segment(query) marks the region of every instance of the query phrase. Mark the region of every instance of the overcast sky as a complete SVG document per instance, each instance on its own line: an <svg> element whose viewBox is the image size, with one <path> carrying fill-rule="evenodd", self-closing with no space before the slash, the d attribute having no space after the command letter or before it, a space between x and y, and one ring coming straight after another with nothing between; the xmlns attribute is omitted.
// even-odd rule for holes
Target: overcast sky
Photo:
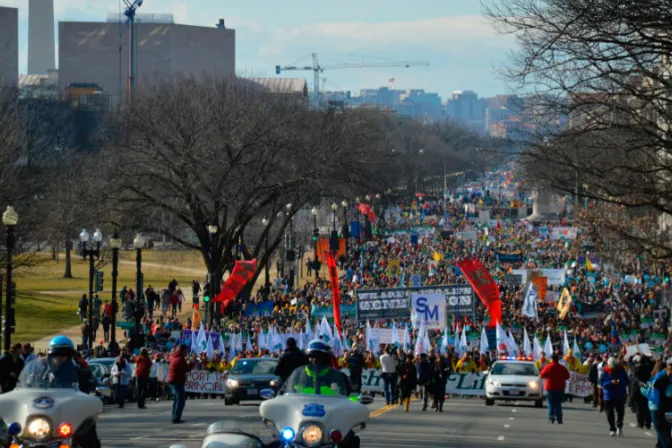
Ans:
<svg viewBox="0 0 672 448"><path fill-rule="evenodd" d="M325 71L320 77L326 78L323 88L330 90L351 90L356 94L363 88L375 88L387 85L390 78L395 78L395 88L420 88L446 96L455 90L473 90L483 97L507 92L504 82L497 77L494 68L506 61L514 45L512 38L497 36L481 16L480 2L475 0L341 0L333 2L300 0L258 0L242 1L220 0L145 0L140 13L172 13L177 23L207 26L213 26L220 17L225 18L228 27L236 29L236 63L239 74L273 77L275 65L311 65L311 52L317 52L322 64L427 61L432 65L425 67L364 68ZM108 12L119 10L119 0L55 0L56 20L104 21ZM0 6L18 7L20 11L20 71L25 74L27 57L27 0L0 0ZM312 87L312 71L283 73L288 77L305 77Z"/></svg>

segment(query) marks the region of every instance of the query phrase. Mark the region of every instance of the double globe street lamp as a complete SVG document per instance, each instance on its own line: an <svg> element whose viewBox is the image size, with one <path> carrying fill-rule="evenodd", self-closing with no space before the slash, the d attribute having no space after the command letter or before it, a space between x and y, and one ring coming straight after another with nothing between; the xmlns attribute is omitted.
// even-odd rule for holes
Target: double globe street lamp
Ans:
<svg viewBox="0 0 672 448"><path fill-rule="evenodd" d="M136 337L132 341L132 345L134 348L138 348L142 347L144 343L141 331L141 319L144 314L143 274L141 269L142 265L142 250L147 240L139 233L137 233L133 241L133 245L136 251L136 298L135 321L135 330L132 334Z"/></svg>
<svg viewBox="0 0 672 448"><path fill-rule="evenodd" d="M13 290L12 275L12 256L14 241L14 228L18 223L19 217L13 207L8 206L2 216L2 220L7 229L6 234L7 261L6 268L6 290L7 292L6 297L4 323L4 348L5 354L9 353L11 346L11 335L13 330L14 320L12 301L14 298L15 291ZM0 311L1 314L1 306Z"/></svg>
<svg viewBox="0 0 672 448"><path fill-rule="evenodd" d="M82 244L82 253L85 258L89 257L89 282L88 315L88 332L86 340L86 348L93 348L93 307L94 285L95 268L94 261L94 257L100 259L100 249L103 238L102 232L97 228L92 237L91 238L86 229L83 228L79 236Z"/></svg>

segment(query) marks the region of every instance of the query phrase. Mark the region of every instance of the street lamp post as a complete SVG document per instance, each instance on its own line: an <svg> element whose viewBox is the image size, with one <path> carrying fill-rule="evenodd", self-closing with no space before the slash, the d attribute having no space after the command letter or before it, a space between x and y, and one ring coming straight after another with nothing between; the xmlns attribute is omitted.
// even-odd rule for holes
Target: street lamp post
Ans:
<svg viewBox="0 0 672 448"><path fill-rule="evenodd" d="M139 232L133 240L133 245L136 250L136 299L135 322L135 342L132 344L133 348L140 348L143 344L143 337L141 333L141 318L144 313L144 308L142 302L144 300L143 295L143 287L142 258L142 250L146 242L144 237Z"/></svg>
<svg viewBox="0 0 672 448"><path fill-rule="evenodd" d="M214 318L214 309L212 303L212 299L215 295L215 284L214 277L215 273L210 268L209 276L208 293L211 301L205 304L205 313L204 311L206 328L210 323L209 319ZM215 252L213 249L215 237L218 231L218 226L213 224L207 226L209 237L209 250L210 266L213 266L215 259Z"/></svg>
<svg viewBox="0 0 672 448"><path fill-rule="evenodd" d="M349 226L347 220L347 210L348 202L344 199L341 204L343 209L343 236L345 243L345 256L347 261L348 256L349 236Z"/></svg>
<svg viewBox="0 0 672 448"><path fill-rule="evenodd" d="M94 285L95 268L94 261L94 257L99 258L100 256L100 246L103 239L103 236L99 229L96 230L91 238L91 245L89 241L90 236L86 229L82 229L80 236L80 240L82 243L82 250L83 256L89 258L89 299L87 317L89 329L87 337L87 347L85 348L93 347L93 307Z"/></svg>
<svg viewBox="0 0 672 448"><path fill-rule="evenodd" d="M116 325L117 303L117 287L118 273L119 251L122 246L122 241L118 233L115 232L109 241L109 245L112 250L112 308L111 325L112 327L111 332L110 345L116 346Z"/></svg>
<svg viewBox="0 0 672 448"><path fill-rule="evenodd" d="M5 354L8 354L11 347L11 337L13 324L12 287L12 256L14 241L14 228L18 223L18 215L12 206L8 206L2 216L2 220L7 229L6 241L7 251L6 296L5 310L4 347Z"/></svg>
<svg viewBox="0 0 672 448"><path fill-rule="evenodd" d="M318 264L319 262L318 251L319 229L317 223L318 209L314 206L311 211L313 219L313 243L314 255L313 268L315 271L316 279L319 279L319 271Z"/></svg>
<svg viewBox="0 0 672 448"><path fill-rule="evenodd" d="M265 258L266 256L265 265L265 281L264 285L266 298L268 299L270 292L270 277L269 266L270 260L268 248L268 231L267 227L269 220L263 217L262 222L265 229Z"/></svg>
<svg viewBox="0 0 672 448"><path fill-rule="evenodd" d="M332 203L331 207L332 211L332 229L330 241L330 250L333 255L337 253L340 245L339 242L338 233L336 229L336 213L338 209L338 205L336 203Z"/></svg>

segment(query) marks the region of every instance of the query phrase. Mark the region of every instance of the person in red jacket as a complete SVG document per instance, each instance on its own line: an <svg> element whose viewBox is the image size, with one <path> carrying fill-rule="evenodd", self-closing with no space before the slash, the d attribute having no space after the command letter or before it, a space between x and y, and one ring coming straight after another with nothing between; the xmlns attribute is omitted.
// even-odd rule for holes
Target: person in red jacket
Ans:
<svg viewBox="0 0 672 448"><path fill-rule="evenodd" d="M135 372L138 391L138 397L137 404L139 409L145 409L145 402L149 381L150 372L152 364L147 348L142 348L139 355L136 360L136 365Z"/></svg>
<svg viewBox="0 0 672 448"><path fill-rule="evenodd" d="M559 363L560 356L556 353L552 355L552 362L544 367L541 371L540 377L545 380L545 387L547 398L548 413L549 419L549 423L554 423L557 418L558 424L563 424L562 405L564 398L564 393L567 381L570 377L569 370Z"/></svg>
<svg viewBox="0 0 672 448"><path fill-rule="evenodd" d="M171 355L168 376L168 382L170 386L174 401L172 409L172 423L181 423L184 421L181 418L186 402L186 396L185 389L186 377L189 367L185 357L187 352L186 344L180 344Z"/></svg>

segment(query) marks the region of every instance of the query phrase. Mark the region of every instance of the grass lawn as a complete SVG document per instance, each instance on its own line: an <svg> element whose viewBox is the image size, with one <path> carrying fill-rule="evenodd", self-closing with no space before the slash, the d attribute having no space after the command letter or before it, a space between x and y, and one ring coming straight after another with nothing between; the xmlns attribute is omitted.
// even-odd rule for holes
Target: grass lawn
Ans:
<svg viewBox="0 0 672 448"><path fill-rule="evenodd" d="M41 254L41 264L28 270L17 270L14 276L17 292L16 315L17 327L12 339L19 342L33 341L55 334L64 329L78 325L80 321L77 313L79 298L88 291L88 262L74 255L72 259L72 279L63 278L65 266L64 255L60 253L60 262L53 261L50 254ZM162 251L144 250L142 254L143 261L144 287L165 288L174 277L190 298L192 279L203 283L206 271L200 251ZM134 289L136 281L135 250L120 251L118 290L122 289L124 285ZM104 289L99 295L103 301L111 301L112 269L110 260L102 269L104 273ZM264 276L263 271L255 283L255 289L263 286ZM270 266L271 280L276 277L275 261ZM321 275L328 275L324 268ZM302 277L300 284L305 281L307 277ZM3 296L5 287L3 283Z"/></svg>
<svg viewBox="0 0 672 448"><path fill-rule="evenodd" d="M17 293L16 314L17 328L12 340L19 341L32 341L56 333L60 330L79 324L79 318L76 313L81 294L88 291L88 263L77 257L72 258L72 279L63 278L65 265L62 253L59 262L52 261L50 254L44 254L41 265L24 271L18 270L15 275ZM190 291L191 280L195 279L202 282L206 271L199 253L188 251L148 251L143 251L143 261L144 287L151 285L157 288L166 287L169 281L175 278L182 287ZM120 253L118 291L125 285L135 289L135 251L125 251ZM102 300L111 300L112 272L111 262L102 268L104 275L104 290L98 294Z"/></svg>

